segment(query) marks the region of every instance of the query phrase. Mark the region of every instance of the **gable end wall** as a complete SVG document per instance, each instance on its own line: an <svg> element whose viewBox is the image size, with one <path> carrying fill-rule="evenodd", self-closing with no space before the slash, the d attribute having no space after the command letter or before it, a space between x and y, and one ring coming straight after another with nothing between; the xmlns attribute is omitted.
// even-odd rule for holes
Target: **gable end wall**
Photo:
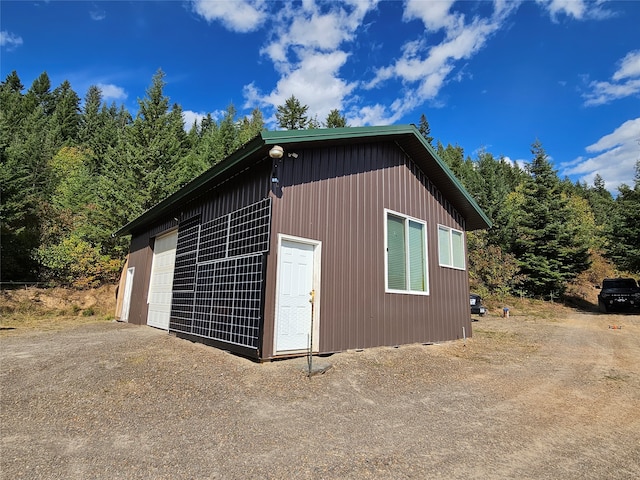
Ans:
<svg viewBox="0 0 640 480"><path fill-rule="evenodd" d="M358 144L341 147L297 150L298 158L284 156L278 170L281 188L273 198L273 223L267 274L263 358L273 357L278 233L322 241L322 273L320 300L320 353L326 353L368 347L451 340L463 337L463 326L467 336L471 336L468 272L438 266L437 225L442 224L464 231L464 220L446 200L446 192L440 192L428 181L428 172L424 172L391 141L371 144ZM430 296L385 293L384 262L384 208L427 221L428 265Z"/></svg>

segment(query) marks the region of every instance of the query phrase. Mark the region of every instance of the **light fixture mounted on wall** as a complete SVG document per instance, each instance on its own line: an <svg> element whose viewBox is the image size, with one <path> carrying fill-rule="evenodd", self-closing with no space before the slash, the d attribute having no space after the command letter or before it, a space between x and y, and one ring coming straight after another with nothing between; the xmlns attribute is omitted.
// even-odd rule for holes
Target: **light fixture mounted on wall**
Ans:
<svg viewBox="0 0 640 480"><path fill-rule="evenodd" d="M269 151L269 155L273 160L273 165L271 179L272 184L277 187L279 184L278 171L277 173L278 167L278 160L284 156L284 149L278 145L274 145Z"/></svg>
<svg viewBox="0 0 640 480"><path fill-rule="evenodd" d="M284 148L278 145L274 145L269 151L269 156L273 159L278 159L282 158L284 154Z"/></svg>

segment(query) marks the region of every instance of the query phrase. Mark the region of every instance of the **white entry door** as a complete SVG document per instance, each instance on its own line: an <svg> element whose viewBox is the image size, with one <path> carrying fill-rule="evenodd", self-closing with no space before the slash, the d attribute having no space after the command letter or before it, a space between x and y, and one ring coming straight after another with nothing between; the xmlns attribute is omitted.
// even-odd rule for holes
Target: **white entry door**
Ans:
<svg viewBox="0 0 640 480"><path fill-rule="evenodd" d="M175 262L177 239L177 230L167 234L156 238L154 248L152 267L148 298L148 311L147 324L160 329L168 330L170 317L172 296L172 290Z"/></svg>
<svg viewBox="0 0 640 480"><path fill-rule="evenodd" d="M311 293L314 288L314 280L320 277L314 274L314 266L319 264L319 245L283 239L280 241L278 268L278 283L276 321L276 353L308 350L312 336L312 314ZM318 309L318 297L316 293L315 309ZM317 320L314 325L314 330L317 331ZM317 319L317 311L314 316Z"/></svg>

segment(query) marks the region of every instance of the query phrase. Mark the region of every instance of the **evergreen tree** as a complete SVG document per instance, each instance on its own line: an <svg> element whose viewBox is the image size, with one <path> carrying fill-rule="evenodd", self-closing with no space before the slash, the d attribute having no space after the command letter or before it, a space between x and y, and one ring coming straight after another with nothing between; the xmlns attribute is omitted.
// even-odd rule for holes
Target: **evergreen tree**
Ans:
<svg viewBox="0 0 640 480"><path fill-rule="evenodd" d="M256 107L251 113L250 117L244 117L239 128L239 143L242 145L259 135L265 128L263 115L259 108Z"/></svg>
<svg viewBox="0 0 640 480"><path fill-rule="evenodd" d="M96 86L90 86L86 94L83 107L81 112L78 133L78 139L79 143L87 148L91 171L97 175L100 171L99 166L101 157L105 154L107 145L102 142L101 138L106 128L103 122L104 115L101 115L102 94L100 89Z"/></svg>
<svg viewBox="0 0 640 480"><path fill-rule="evenodd" d="M220 123L219 132L219 140L222 146L222 157L215 160L215 164L225 158L240 147L239 135L239 130L236 118L237 111L234 105L230 104L227 108L225 115Z"/></svg>
<svg viewBox="0 0 640 480"><path fill-rule="evenodd" d="M42 218L50 195L47 164L55 146L50 129L50 116L52 101L48 76L44 72L33 83L26 95L22 96L16 90L20 85L17 75L12 75L8 82L2 85L3 96L10 99L11 109L1 115L2 161L0 168L0 189L2 197L0 204L0 218L2 238L1 267L3 280L22 281L33 281L38 279L39 265L35 253L39 243ZM8 124L18 120L17 127Z"/></svg>
<svg viewBox="0 0 640 480"><path fill-rule="evenodd" d="M138 101L139 107L138 113L126 136L128 150L133 172L137 182L137 188L142 195L140 207L143 211L151 207L175 191L179 185L176 180L170 181L171 170L175 167L186 153L186 135L184 128L181 110L177 110L175 104L173 110L169 110L169 98L164 95L163 90L165 84L163 71L159 69L152 79L152 85L148 88L146 97Z"/></svg>
<svg viewBox="0 0 640 480"><path fill-rule="evenodd" d="M306 105L302 105L298 99L293 95L285 101L285 104L277 107L276 116L279 127L283 129L290 130L305 129L309 121L307 115L306 116L309 107Z"/></svg>
<svg viewBox="0 0 640 480"><path fill-rule="evenodd" d="M434 145L432 143L434 139L430 134L431 132L430 126L426 116L423 114L421 114L418 129L420 133L426 140L430 145Z"/></svg>
<svg viewBox="0 0 640 480"><path fill-rule="evenodd" d="M436 149L438 155L447 165L452 172L465 188L472 185L476 180L477 175L472 159L464 157L464 152L463 148L457 145L455 147L450 144L448 144L446 148L439 142L438 143Z"/></svg>
<svg viewBox="0 0 640 480"><path fill-rule="evenodd" d="M347 123L346 118L342 115L338 109L331 110L326 119L326 128L342 128L347 127Z"/></svg>
<svg viewBox="0 0 640 480"><path fill-rule="evenodd" d="M619 194L615 201L611 224L612 228L609 234L609 245L607 254L615 263L621 269L640 274L640 161L636 161L636 171L633 188L623 183L619 188Z"/></svg>
<svg viewBox="0 0 640 480"><path fill-rule="evenodd" d="M318 120L317 115L314 115L313 117L308 120L306 128L309 129L317 129L322 128L322 123Z"/></svg>
<svg viewBox="0 0 640 480"><path fill-rule="evenodd" d="M586 269L589 264L588 246L577 234L575 222L567 222L573 212L568 203L567 196L562 194L560 182L540 142L536 141L532 146L533 161L527 167L528 175L517 191L516 202L513 221L513 252L518 260L522 272L527 278L524 283L526 290L535 295L560 294L564 292L567 282Z"/></svg>
<svg viewBox="0 0 640 480"><path fill-rule="evenodd" d="M73 91L69 82L65 80L62 84L53 91L52 97L53 109L50 130L56 146L59 145L71 145L78 143L78 136L80 125L80 100L75 91Z"/></svg>
<svg viewBox="0 0 640 480"><path fill-rule="evenodd" d="M0 85L0 160L4 160L3 155L20 127L24 117L24 108L22 91L24 88L16 71L13 71Z"/></svg>
<svg viewBox="0 0 640 480"><path fill-rule="evenodd" d="M505 251L509 251L511 245L509 227L511 219L511 214L506 207L507 197L516 189L523 177L523 173L517 166L513 166L502 158L496 159L492 154L482 151L475 166L475 174L469 178L465 186L476 200L479 205L492 221L493 225L487 234L489 243L498 246Z"/></svg>
<svg viewBox="0 0 640 480"><path fill-rule="evenodd" d="M26 111L33 112L37 107L41 107L43 115L48 115L52 113L53 109L52 101L51 84L47 73L43 72L39 77L35 79L25 96L25 101Z"/></svg>
<svg viewBox="0 0 640 480"><path fill-rule="evenodd" d="M596 173L593 186L589 186L585 183L576 183L575 188L576 194L587 201L594 218L594 248L601 252L603 252L607 245L607 237L612 228L611 224L614 207L614 200L610 192L606 189L604 181L600 175Z"/></svg>

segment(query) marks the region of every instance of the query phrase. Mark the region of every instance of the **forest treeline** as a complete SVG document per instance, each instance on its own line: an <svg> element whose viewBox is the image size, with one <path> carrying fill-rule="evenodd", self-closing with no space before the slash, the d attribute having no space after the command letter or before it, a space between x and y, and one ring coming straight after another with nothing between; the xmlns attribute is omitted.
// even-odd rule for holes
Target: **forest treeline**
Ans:
<svg viewBox="0 0 640 480"><path fill-rule="evenodd" d="M160 70L154 75L134 117L124 106L104 102L100 88L91 86L82 101L67 80L53 89L45 71L26 90L15 70L0 85L0 172L1 282L37 282L86 287L117 280L128 248L128 238L113 238L110 234L218 162L266 128L262 112L255 108L250 115L239 118L234 105L229 105L220 121L209 115L185 129L181 106L164 95L164 73ZM561 295L573 279L589 269L594 260L608 262L620 271L640 273L640 160L637 164L633 185L622 185L614 199L599 175L592 186L559 178L540 142L533 142L531 161L523 168L485 151L472 158L459 146L434 141L427 118L423 114L417 127L494 223L492 229L468 234L469 270L473 288L483 294L523 293L535 296ZM345 118L336 108L322 122L308 114L308 108L292 96L275 112L279 128L292 129L348 126Z"/></svg>

